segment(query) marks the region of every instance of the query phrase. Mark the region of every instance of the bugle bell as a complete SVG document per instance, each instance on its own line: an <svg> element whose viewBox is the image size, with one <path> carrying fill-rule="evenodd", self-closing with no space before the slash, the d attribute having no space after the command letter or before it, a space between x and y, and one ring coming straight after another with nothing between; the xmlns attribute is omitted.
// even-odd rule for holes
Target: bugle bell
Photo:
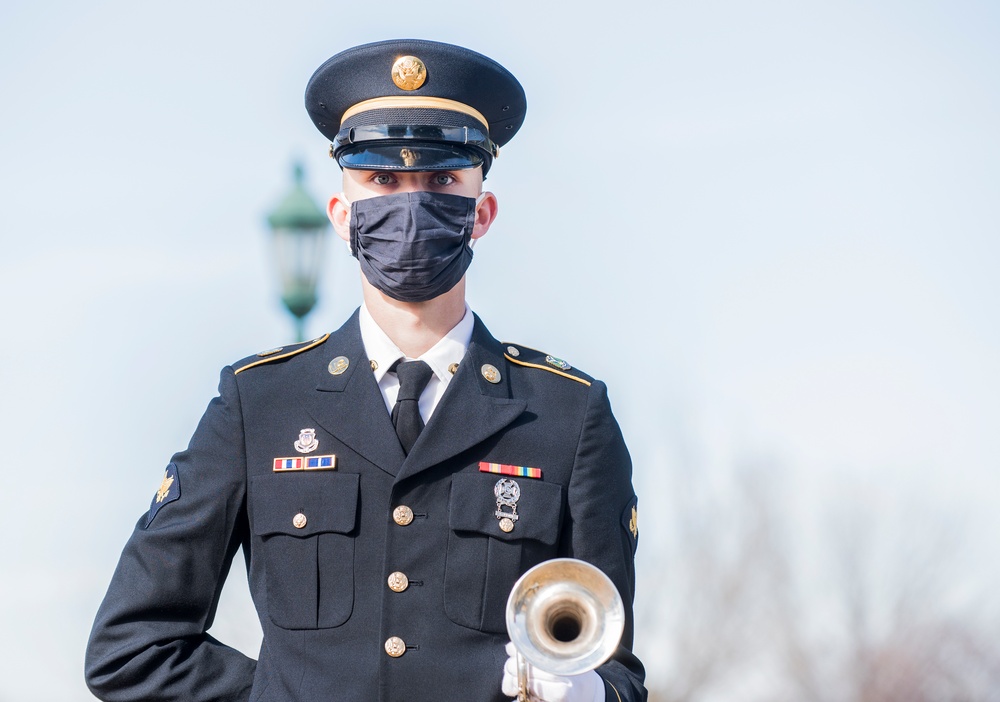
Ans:
<svg viewBox="0 0 1000 702"><path fill-rule="evenodd" d="M528 701L525 660L536 668L552 674L566 676L577 675L594 669L606 661L614 652L620 641L624 627L624 606L617 589L609 577L596 567L579 559L561 558L543 562L526 571L513 586L506 606L506 622L508 634L517 651L519 702Z"/></svg>

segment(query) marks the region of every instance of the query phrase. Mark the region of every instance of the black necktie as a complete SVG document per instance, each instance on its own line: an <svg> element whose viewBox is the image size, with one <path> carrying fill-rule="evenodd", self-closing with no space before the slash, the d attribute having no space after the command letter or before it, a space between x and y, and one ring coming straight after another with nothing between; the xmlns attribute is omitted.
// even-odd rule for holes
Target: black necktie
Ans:
<svg viewBox="0 0 1000 702"><path fill-rule="evenodd" d="M399 378L400 386L396 402L391 413L391 418L404 453L408 454L424 426L419 410L418 401L433 373L431 369L424 361L409 361L407 362L398 362L389 370L394 370Z"/></svg>

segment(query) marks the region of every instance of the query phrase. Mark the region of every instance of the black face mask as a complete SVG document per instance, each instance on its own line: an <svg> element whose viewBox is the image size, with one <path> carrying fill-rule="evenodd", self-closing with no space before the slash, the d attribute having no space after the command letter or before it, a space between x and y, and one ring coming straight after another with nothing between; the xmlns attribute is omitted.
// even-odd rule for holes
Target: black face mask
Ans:
<svg viewBox="0 0 1000 702"><path fill-rule="evenodd" d="M462 278L472 261L473 253L469 245L476 215L477 198L421 191L396 194L358 200L351 204L350 227L350 251L359 260L363 274L372 285L393 299L408 302L420 302L430 300L452 289Z"/></svg>

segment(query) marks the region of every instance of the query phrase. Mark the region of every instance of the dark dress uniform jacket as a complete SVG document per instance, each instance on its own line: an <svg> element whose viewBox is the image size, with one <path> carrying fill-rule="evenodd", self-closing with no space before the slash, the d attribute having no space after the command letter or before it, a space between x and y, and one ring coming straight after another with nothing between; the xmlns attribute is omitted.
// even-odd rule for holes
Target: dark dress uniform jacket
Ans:
<svg viewBox="0 0 1000 702"><path fill-rule="evenodd" d="M645 699L642 664L631 654L635 534L630 460L602 383L575 371L557 372L536 352L515 346L516 357L492 337L477 317L470 347L425 429L408 455L404 455L364 352L356 313L339 331L290 355L248 360L222 370L219 395L211 402L186 451L174 455L157 498L128 541L95 622L87 652L86 673L91 690L103 700L406 701L499 701L505 652L505 603L514 581L526 569L548 558L570 556L592 562L610 576L626 602L627 626L617 654L600 668L609 701ZM231 560L242 545L264 638L257 662L208 635ZM542 478L515 477L520 489L515 527L508 534L499 528L494 486L502 476L480 471L480 461L541 468ZM302 428L315 428L319 455L336 455L336 470L274 472L274 458L303 456L292 447ZM389 588L386 577L398 570L410 580L404 591ZM384 644L392 636L406 643L402 656L389 657ZM411 523L400 526L392 515L402 505L414 514ZM349 359L348 369L335 376L328 365L339 355ZM488 382L481 370L485 363L499 369L500 382Z"/></svg>

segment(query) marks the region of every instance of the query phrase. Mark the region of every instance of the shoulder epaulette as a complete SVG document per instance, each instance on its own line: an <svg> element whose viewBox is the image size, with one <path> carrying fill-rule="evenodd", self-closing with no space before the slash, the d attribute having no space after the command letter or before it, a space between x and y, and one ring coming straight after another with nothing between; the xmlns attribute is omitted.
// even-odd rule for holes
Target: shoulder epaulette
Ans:
<svg viewBox="0 0 1000 702"><path fill-rule="evenodd" d="M573 368L569 363L562 359L532 348L507 342L502 342L504 349L504 357L510 362L520 366L544 370L569 379L574 380L587 386L591 386L591 378L585 374Z"/></svg>
<svg viewBox="0 0 1000 702"><path fill-rule="evenodd" d="M297 344L265 350L233 364L235 375L254 367L290 357L315 347L325 342L330 335L327 333L315 339Z"/></svg>

